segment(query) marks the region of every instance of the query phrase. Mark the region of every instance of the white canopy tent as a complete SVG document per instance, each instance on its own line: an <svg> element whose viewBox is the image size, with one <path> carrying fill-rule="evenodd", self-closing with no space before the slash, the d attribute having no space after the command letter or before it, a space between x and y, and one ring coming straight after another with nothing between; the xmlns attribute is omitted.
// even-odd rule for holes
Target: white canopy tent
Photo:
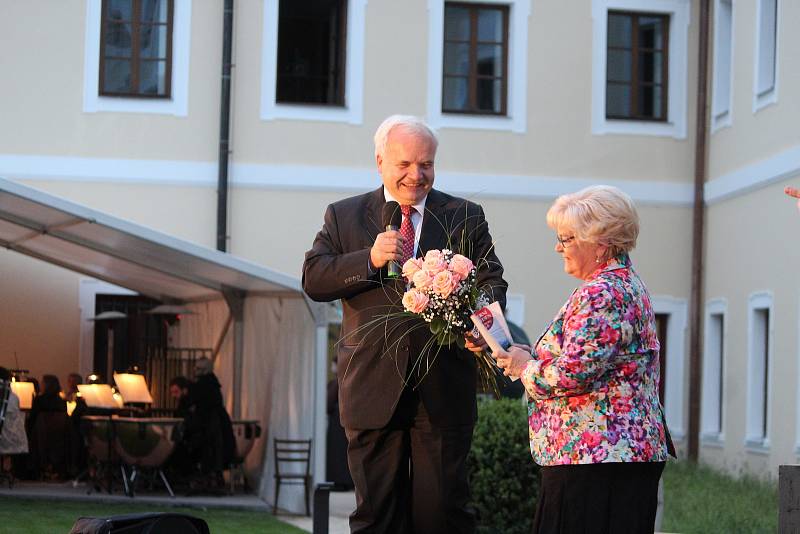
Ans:
<svg viewBox="0 0 800 534"><path fill-rule="evenodd" d="M184 304L197 313L185 316L177 333L180 346L211 347L221 343L215 365L232 419L257 419L265 431L248 457L245 468L259 495L269 503L274 499L272 438L314 438L313 476L315 483L325 480L325 453L328 307L309 301L303 294L298 280L221 252L205 248L10 181L0 178L0 245L14 251L110 283L165 302ZM303 510L302 488L285 488L280 506L298 512Z"/></svg>

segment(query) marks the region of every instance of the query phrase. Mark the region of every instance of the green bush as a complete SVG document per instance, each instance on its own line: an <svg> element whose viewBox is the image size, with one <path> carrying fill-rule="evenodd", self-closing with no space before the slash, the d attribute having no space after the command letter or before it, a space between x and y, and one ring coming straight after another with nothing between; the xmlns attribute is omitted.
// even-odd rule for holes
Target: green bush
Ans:
<svg viewBox="0 0 800 534"><path fill-rule="evenodd" d="M468 464L474 508L478 511L478 534L526 534L530 532L539 490L539 469L531 458L528 438L527 409L520 399L480 400L478 407L478 419L475 429Z"/></svg>

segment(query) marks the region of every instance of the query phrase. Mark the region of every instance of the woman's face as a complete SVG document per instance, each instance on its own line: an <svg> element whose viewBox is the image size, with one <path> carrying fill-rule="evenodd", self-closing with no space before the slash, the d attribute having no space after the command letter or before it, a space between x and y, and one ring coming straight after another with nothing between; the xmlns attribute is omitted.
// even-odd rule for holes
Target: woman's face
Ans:
<svg viewBox="0 0 800 534"><path fill-rule="evenodd" d="M600 245L591 243L578 241L575 237L574 231L568 228L559 228L557 234L557 241L554 249L561 255L564 261L564 269L566 273L583 280L587 279L599 266L597 259L602 256L605 251L605 247Z"/></svg>

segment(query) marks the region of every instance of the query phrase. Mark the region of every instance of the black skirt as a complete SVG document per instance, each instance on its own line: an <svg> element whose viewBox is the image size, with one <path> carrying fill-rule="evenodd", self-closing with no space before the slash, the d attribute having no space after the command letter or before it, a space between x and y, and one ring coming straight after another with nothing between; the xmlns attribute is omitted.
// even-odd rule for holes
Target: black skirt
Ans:
<svg viewBox="0 0 800 534"><path fill-rule="evenodd" d="M533 534L653 534L656 515L658 483L666 462L627 462L578 465L550 466L541 468L541 484L533 530Z"/></svg>

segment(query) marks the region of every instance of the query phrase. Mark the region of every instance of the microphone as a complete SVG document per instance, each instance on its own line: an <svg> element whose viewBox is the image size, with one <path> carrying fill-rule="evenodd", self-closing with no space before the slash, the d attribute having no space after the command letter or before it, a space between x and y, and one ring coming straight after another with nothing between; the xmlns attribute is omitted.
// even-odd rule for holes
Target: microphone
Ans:
<svg viewBox="0 0 800 534"><path fill-rule="evenodd" d="M398 231L402 221L402 213L399 204L395 201L387 201L382 208L382 224L386 231ZM391 278L399 278L402 273L401 267L397 261L390 261L387 266L387 275Z"/></svg>

